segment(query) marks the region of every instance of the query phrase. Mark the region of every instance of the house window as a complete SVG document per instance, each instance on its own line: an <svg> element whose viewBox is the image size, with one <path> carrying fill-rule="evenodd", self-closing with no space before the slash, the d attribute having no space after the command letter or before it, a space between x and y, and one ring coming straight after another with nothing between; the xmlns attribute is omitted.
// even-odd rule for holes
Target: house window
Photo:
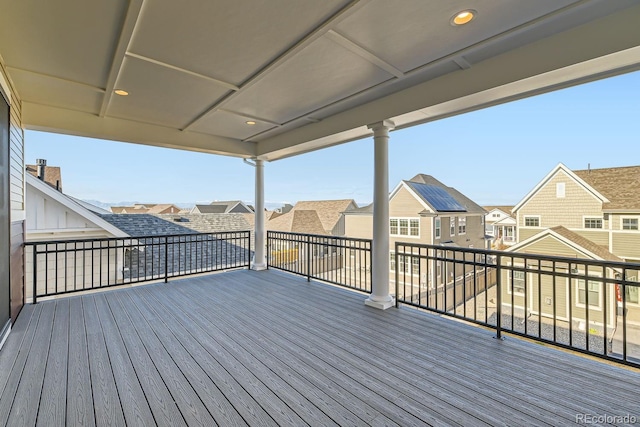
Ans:
<svg viewBox="0 0 640 427"><path fill-rule="evenodd" d="M415 219L410 219L409 221L410 231L410 235L413 236L419 236L419 220Z"/></svg>
<svg viewBox="0 0 640 427"><path fill-rule="evenodd" d="M537 217L531 216L525 216L524 218L525 226L530 227L539 227L540 225L540 218L536 216Z"/></svg>
<svg viewBox="0 0 640 427"><path fill-rule="evenodd" d="M401 272L408 273L409 271L409 257L402 255L398 255L398 271Z"/></svg>
<svg viewBox="0 0 640 427"><path fill-rule="evenodd" d="M588 283L588 296L589 306L599 308L600 304L601 282L589 280ZM585 280L577 280L577 303L582 306L585 306L586 302L585 285Z"/></svg>
<svg viewBox="0 0 640 427"><path fill-rule="evenodd" d="M565 196L565 183L557 183L556 186L556 197L559 198L564 198Z"/></svg>
<svg viewBox="0 0 640 427"><path fill-rule="evenodd" d="M455 217L451 217L450 220L450 236L454 236L455 235L455 231L456 219Z"/></svg>
<svg viewBox="0 0 640 427"><path fill-rule="evenodd" d="M603 222L602 218L584 218L584 228L589 229L602 229L603 227Z"/></svg>
<svg viewBox="0 0 640 427"><path fill-rule="evenodd" d="M420 258L418 257L411 257L411 273L414 275L419 275L420 271Z"/></svg>
<svg viewBox="0 0 640 427"><path fill-rule="evenodd" d="M625 230L638 230L639 228L638 218L623 218L622 221L622 229Z"/></svg>
<svg viewBox="0 0 640 427"><path fill-rule="evenodd" d="M395 271L396 267L395 260L395 253L391 252L390 255L390 271Z"/></svg>
<svg viewBox="0 0 640 427"><path fill-rule="evenodd" d="M398 235L398 219L390 219L390 234L393 235Z"/></svg>
<svg viewBox="0 0 640 427"><path fill-rule="evenodd" d="M512 279L512 283L510 283L509 292L514 293L518 295L525 295L525 272L521 271L513 271Z"/></svg>
<svg viewBox="0 0 640 427"><path fill-rule="evenodd" d="M466 234L466 217L459 217L458 220L458 233L461 234Z"/></svg>
<svg viewBox="0 0 640 427"><path fill-rule="evenodd" d="M441 218L435 218L435 238L437 239L441 237Z"/></svg>
<svg viewBox="0 0 640 427"><path fill-rule="evenodd" d="M419 237L419 219L408 219L390 218L390 235L407 236Z"/></svg>
<svg viewBox="0 0 640 427"><path fill-rule="evenodd" d="M493 218L497 218L501 215L497 213L493 213L492 216Z"/></svg>
<svg viewBox="0 0 640 427"><path fill-rule="evenodd" d="M625 288L625 293L626 301L627 303L631 303L638 304L639 302L639 286L635 286L627 285Z"/></svg>

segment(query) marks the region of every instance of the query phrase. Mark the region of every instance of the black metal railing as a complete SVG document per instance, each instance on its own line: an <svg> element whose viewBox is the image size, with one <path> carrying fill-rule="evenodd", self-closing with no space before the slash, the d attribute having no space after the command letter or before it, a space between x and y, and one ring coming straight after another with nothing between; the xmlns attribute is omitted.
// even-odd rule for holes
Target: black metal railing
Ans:
<svg viewBox="0 0 640 427"><path fill-rule="evenodd" d="M395 277L396 303L407 304L493 328L498 339L506 332L640 367L640 305L638 300L640 264L537 255L497 251L414 244L398 242L396 246L392 272Z"/></svg>
<svg viewBox="0 0 640 427"><path fill-rule="evenodd" d="M372 241L368 239L363 239L272 231L267 231L267 266L307 277L307 280L316 279L365 292L371 292L371 253Z"/></svg>
<svg viewBox="0 0 640 427"><path fill-rule="evenodd" d="M107 287L162 279L166 282L168 278L228 269L248 267L251 258L249 230L236 232L202 233L121 238L110 238L79 240L25 242L27 298L31 295L35 304L38 298Z"/></svg>

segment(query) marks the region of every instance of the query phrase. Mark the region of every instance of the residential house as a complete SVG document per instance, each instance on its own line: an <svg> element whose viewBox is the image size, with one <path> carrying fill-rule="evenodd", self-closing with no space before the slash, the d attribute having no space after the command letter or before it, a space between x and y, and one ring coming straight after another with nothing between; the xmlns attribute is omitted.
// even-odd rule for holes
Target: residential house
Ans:
<svg viewBox="0 0 640 427"><path fill-rule="evenodd" d="M191 213L195 214L199 213L203 214L218 213L253 213L253 209L252 209L243 202L237 200L235 201L214 201L207 205L200 204L196 204L191 211Z"/></svg>
<svg viewBox="0 0 640 427"><path fill-rule="evenodd" d="M55 189L52 185L27 172L25 176L26 192L26 201L25 242L58 241L80 239L98 239L129 236L125 232L106 221L100 216L99 212L108 212L79 201ZM37 262L38 276L37 290L41 294L46 285L51 286L54 278L72 277L79 290L83 288L86 274L97 265L96 274L101 266L106 269L111 262L115 271L120 270L124 260L113 248L105 248L96 260L94 256L88 257L84 256L85 252L69 253L62 265L59 261L51 262L45 257L39 257ZM32 253L25 253L25 301L31 302L33 293L33 270L34 266ZM48 245L38 245L38 250L45 251Z"/></svg>
<svg viewBox="0 0 640 427"><path fill-rule="evenodd" d="M395 242L407 242L456 247L476 248L483 249L485 245L485 233L484 218L487 211L454 188L447 186L430 175L419 174L409 180L400 182L389 195L390 273L390 280L395 283L395 271L397 266L400 273L418 276L421 286L426 286L427 282L439 284L452 278L455 273L449 268L450 278L442 278L442 266L438 266L437 271L429 278L419 272L428 270L420 267L420 259L398 259L399 265L395 266ZM373 209L369 206L345 211L343 215L345 220L345 234L349 237L372 238Z"/></svg>
<svg viewBox="0 0 640 427"><path fill-rule="evenodd" d="M513 209L513 214L517 222L517 238L519 242L523 241L545 229L561 225L600 246L626 261L639 262L640 256L640 166L580 170L572 171L561 162L539 182Z"/></svg>
<svg viewBox="0 0 640 427"><path fill-rule="evenodd" d="M512 206L483 206L487 213L485 216L485 234L491 238L492 243L491 248L494 249L502 249L516 243L516 221L511 215Z"/></svg>
<svg viewBox="0 0 640 427"><path fill-rule="evenodd" d="M530 265L527 272L503 268L502 304L506 306L513 306L517 317L524 318L531 315L538 315L551 320L555 317L559 321L564 322L560 327L567 328L570 321L580 330L584 331L586 319L589 318L589 327L594 327L601 333L605 324L611 337L611 330L615 330L617 307L620 303L620 285L602 282L603 277L613 279L621 277L622 272L612 268L587 267L583 260L624 262L624 260L583 236L562 226L545 229L507 249L507 252L514 253L546 255L576 258L576 263L551 262ZM625 286L627 323L640 325L640 309L637 287ZM526 259L515 257L512 267L525 268ZM626 280L633 280L639 272L626 270Z"/></svg>

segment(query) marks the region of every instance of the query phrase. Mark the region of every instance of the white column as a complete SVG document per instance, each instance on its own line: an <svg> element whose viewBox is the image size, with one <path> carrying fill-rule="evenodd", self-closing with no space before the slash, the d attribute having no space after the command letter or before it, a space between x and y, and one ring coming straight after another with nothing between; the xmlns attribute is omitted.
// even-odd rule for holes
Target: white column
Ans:
<svg viewBox="0 0 640 427"><path fill-rule="evenodd" d="M393 306L394 301L389 292L390 279L389 274L389 192L388 175L388 150L389 130L395 126L392 121L387 120L367 126L374 131L374 182L373 217L372 270L372 293L365 301L366 305L384 310Z"/></svg>
<svg viewBox="0 0 640 427"><path fill-rule="evenodd" d="M264 207L264 167L263 160L257 159L255 161L255 239L254 258L252 266L252 270L264 270L267 268L265 254L265 243L266 237Z"/></svg>

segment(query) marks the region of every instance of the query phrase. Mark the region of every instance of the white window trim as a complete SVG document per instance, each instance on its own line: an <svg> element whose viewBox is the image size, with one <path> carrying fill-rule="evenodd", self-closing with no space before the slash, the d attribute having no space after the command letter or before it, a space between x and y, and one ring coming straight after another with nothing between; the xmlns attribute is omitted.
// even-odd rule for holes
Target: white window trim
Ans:
<svg viewBox="0 0 640 427"><path fill-rule="evenodd" d="M627 232L635 232L640 231L640 217L636 216L624 216L620 217L620 231ZM623 228L623 224L625 219L635 219L638 223L638 229L634 230L625 229Z"/></svg>
<svg viewBox="0 0 640 427"><path fill-rule="evenodd" d="M389 236L400 237L405 238L420 239L421 233L421 225L420 218L412 217L389 217ZM400 234L400 220L407 220L408 224L407 235ZM411 235L411 220L417 221L418 225L418 235ZM391 220L398 220L398 234L391 234Z"/></svg>
<svg viewBox="0 0 640 427"><path fill-rule="evenodd" d="M438 218L434 218L434 239L440 239L442 235L442 223L441 218L437 217ZM435 224L440 223L439 227Z"/></svg>
<svg viewBox="0 0 640 427"><path fill-rule="evenodd" d="M457 222L458 235L462 235L466 234L467 221L467 217L458 217ZM464 219L464 230L462 233L460 230L460 219Z"/></svg>
<svg viewBox="0 0 640 427"><path fill-rule="evenodd" d="M626 306L629 307L629 306L634 307L640 307L640 298L638 303L630 302L628 299L626 302ZM630 277L626 280L629 281L637 281L637 277L635 276L628 276ZM622 285L621 287L621 293L622 291ZM632 231L630 230L625 230L628 231Z"/></svg>
<svg viewBox="0 0 640 427"><path fill-rule="evenodd" d="M563 182L559 182L557 183L556 184L556 198L565 198L566 196L566 184Z"/></svg>
<svg viewBox="0 0 640 427"><path fill-rule="evenodd" d="M456 218L454 215L452 218L451 216L449 222L450 236L452 237L456 235L455 233L456 229Z"/></svg>
<svg viewBox="0 0 640 427"><path fill-rule="evenodd" d="M536 228L541 228L541 216L539 215L523 215L523 227ZM539 226L532 226L526 225L526 222L527 218L536 218L538 221Z"/></svg>
<svg viewBox="0 0 640 427"><path fill-rule="evenodd" d="M507 270L507 294L509 295L514 294L512 295L522 297L524 298L525 294L525 292L513 292L512 279L512 272L511 270ZM518 273L524 273L525 275L525 291L526 289L526 283L528 282L527 273L525 272L517 271L513 271L513 274ZM520 268L524 268L524 266L522 265L514 265L514 267Z"/></svg>
<svg viewBox="0 0 640 427"><path fill-rule="evenodd" d="M582 218L582 228L585 230L605 230L605 221L603 217L602 216L590 215L583 215ZM588 219L600 220L602 224L602 228L587 228L585 222Z"/></svg>
<svg viewBox="0 0 640 427"><path fill-rule="evenodd" d="M587 279L581 278L575 278L575 303L576 307L581 308L586 308L586 304L580 303L579 300L579 282L585 282L585 302L588 291L588 284L590 281L594 282L598 282L599 288L599 300L597 306L593 305L590 300L589 310L602 311L603 306L603 302L604 286L607 285L600 280L602 276L598 275L589 275ZM584 271L578 271L577 275L585 275Z"/></svg>

